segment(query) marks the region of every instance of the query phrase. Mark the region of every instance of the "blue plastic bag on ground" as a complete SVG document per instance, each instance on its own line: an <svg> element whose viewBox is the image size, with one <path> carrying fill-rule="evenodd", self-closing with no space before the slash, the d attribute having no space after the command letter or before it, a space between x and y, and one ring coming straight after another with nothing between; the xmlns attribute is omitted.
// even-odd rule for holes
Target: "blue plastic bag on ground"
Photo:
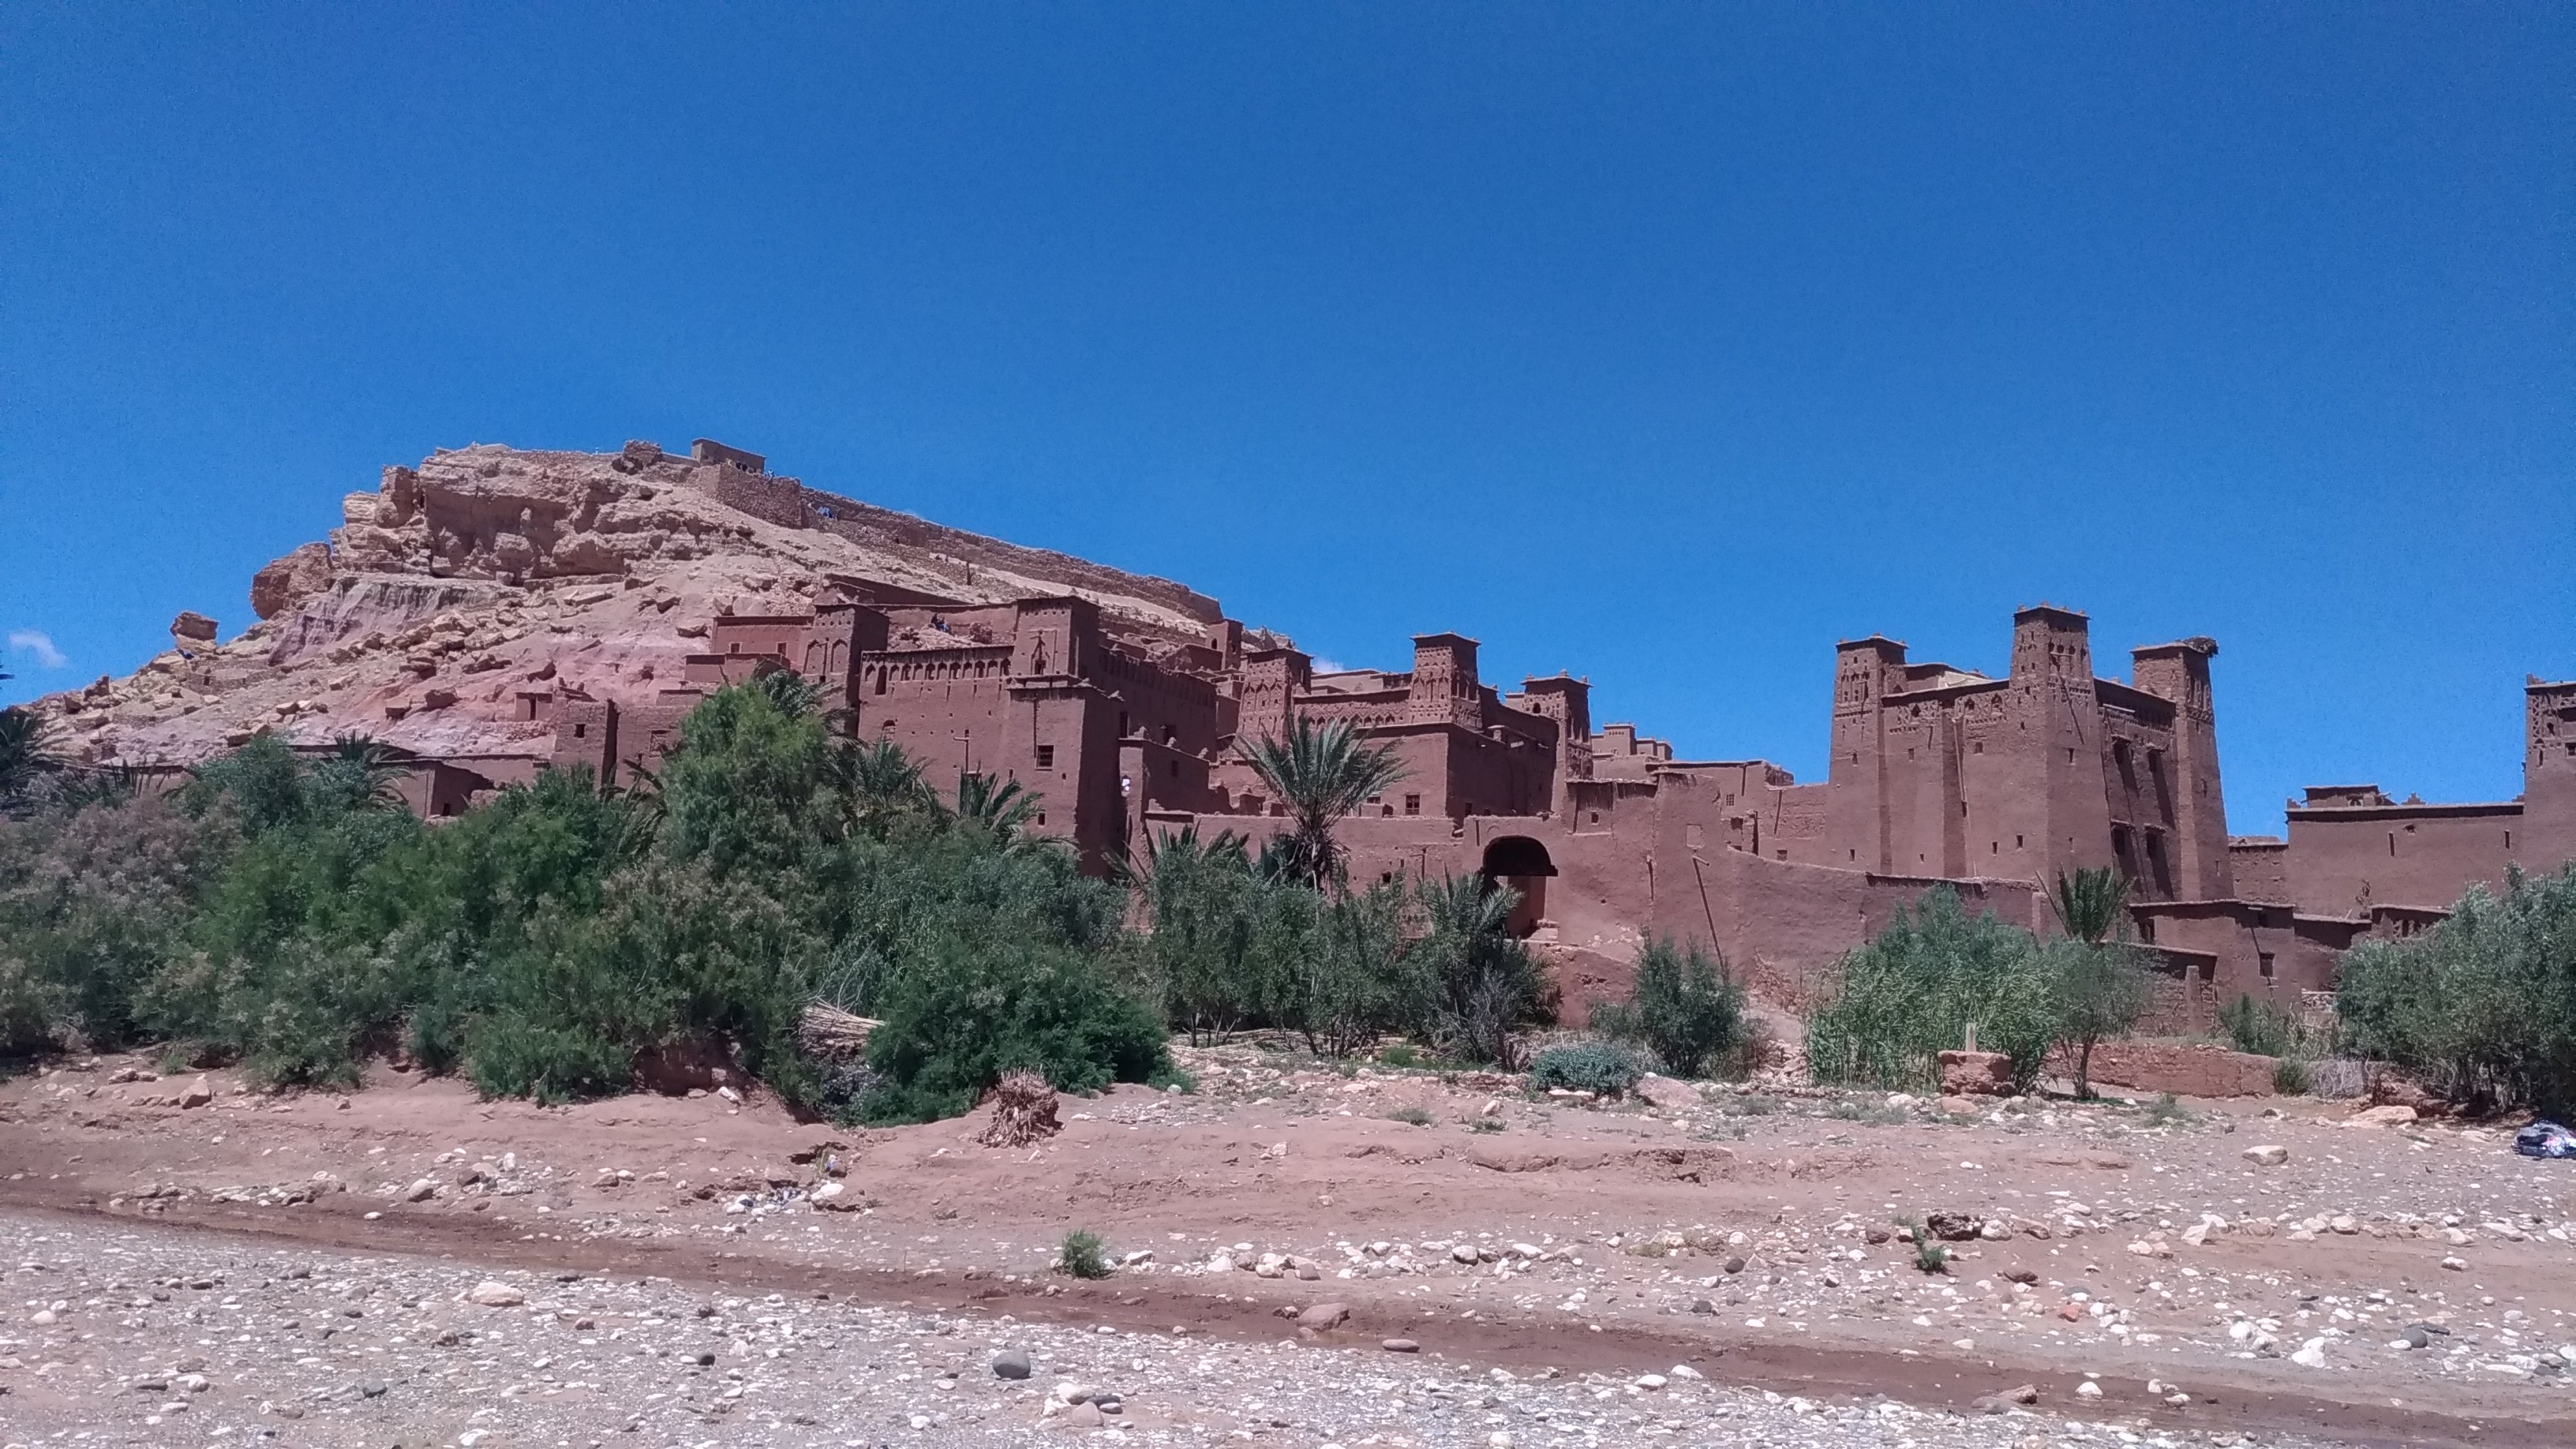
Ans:
<svg viewBox="0 0 2576 1449"><path fill-rule="evenodd" d="M2516 1135L2514 1149L2518 1154L2538 1158L2576 1158L2576 1134L2566 1127L2553 1122L2538 1121L2520 1130Z"/></svg>

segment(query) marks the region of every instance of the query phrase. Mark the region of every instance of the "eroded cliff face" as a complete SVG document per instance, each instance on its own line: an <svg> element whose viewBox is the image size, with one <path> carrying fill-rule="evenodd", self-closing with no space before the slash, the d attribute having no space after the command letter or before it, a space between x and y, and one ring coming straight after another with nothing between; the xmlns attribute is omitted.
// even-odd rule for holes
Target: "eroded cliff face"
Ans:
<svg viewBox="0 0 2576 1449"><path fill-rule="evenodd" d="M378 489L345 497L340 526L259 570L250 590L258 624L220 644L194 625L134 675L39 700L77 756L92 763L191 764L267 730L317 742L353 730L432 755L543 754L552 726L521 717L523 692L635 701L674 685L717 614L804 613L837 585L878 584L975 603L1079 592L1128 630L1180 640L1202 638L1217 605L1174 583L983 538L729 466L701 463L641 442L612 455L475 446L385 470Z"/></svg>

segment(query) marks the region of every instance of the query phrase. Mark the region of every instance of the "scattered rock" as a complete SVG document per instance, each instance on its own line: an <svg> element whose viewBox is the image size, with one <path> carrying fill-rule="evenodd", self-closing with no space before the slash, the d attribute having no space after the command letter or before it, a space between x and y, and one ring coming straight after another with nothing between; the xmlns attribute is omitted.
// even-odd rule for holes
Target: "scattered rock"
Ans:
<svg viewBox="0 0 2576 1449"><path fill-rule="evenodd" d="M523 1292L514 1286L495 1280L484 1280L467 1293L469 1301L481 1306L499 1308L520 1306L526 1301Z"/></svg>
<svg viewBox="0 0 2576 1449"><path fill-rule="evenodd" d="M1312 1305L1297 1314L1297 1322L1302 1326L1325 1331L1341 1326L1352 1315L1347 1305L1337 1302L1325 1302Z"/></svg>
<svg viewBox="0 0 2576 1449"><path fill-rule="evenodd" d="M1704 1105L1699 1090L1684 1082L1656 1074L1650 1073L1641 1076L1631 1090L1634 1095L1660 1110L1673 1111L1689 1110Z"/></svg>
<svg viewBox="0 0 2576 1449"><path fill-rule="evenodd" d="M1415 1340L1404 1338L1388 1338L1381 1341L1380 1348L1387 1353L1412 1354L1419 1352L1419 1345Z"/></svg>
<svg viewBox="0 0 2576 1449"><path fill-rule="evenodd" d="M2247 1160L2261 1166L2274 1167L2284 1165L2290 1158L2289 1148L2281 1145L2257 1145L2244 1150L2241 1156Z"/></svg>
<svg viewBox="0 0 2576 1449"><path fill-rule="evenodd" d="M991 1365L993 1374L998 1378L1008 1380L1026 1380L1031 1376L1032 1370L1031 1356L1027 1350L1022 1348L1005 1349L994 1358Z"/></svg>

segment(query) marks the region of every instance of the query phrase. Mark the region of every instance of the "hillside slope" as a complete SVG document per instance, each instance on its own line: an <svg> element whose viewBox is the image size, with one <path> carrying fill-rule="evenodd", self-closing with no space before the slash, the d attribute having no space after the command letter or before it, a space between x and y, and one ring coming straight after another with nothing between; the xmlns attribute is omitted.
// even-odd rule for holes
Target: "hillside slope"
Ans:
<svg viewBox="0 0 2576 1449"><path fill-rule="evenodd" d="M341 526L260 570L251 589L259 623L220 643L209 620L185 613L173 625L173 647L131 675L38 700L73 756L89 764L186 765L268 729L307 742L354 730L432 756L544 753L552 726L516 719L520 691L547 688L564 697L643 699L680 680L684 662L717 614L802 613L835 587L878 586L978 604L1073 593L1095 601L1115 629L1145 638L1197 642L1221 616L1217 603L1178 584L955 530L816 490L735 463L672 455L647 442L614 454L521 450L491 444L435 453L416 468L387 467L378 490L347 495Z"/></svg>

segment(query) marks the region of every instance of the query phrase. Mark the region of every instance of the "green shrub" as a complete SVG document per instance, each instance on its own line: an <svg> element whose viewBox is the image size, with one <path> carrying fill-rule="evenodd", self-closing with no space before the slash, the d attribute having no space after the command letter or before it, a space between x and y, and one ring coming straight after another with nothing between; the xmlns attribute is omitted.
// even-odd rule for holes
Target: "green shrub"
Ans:
<svg viewBox="0 0 2576 1449"><path fill-rule="evenodd" d="M1727 972L1722 958L1705 953L1696 941L1681 950L1668 938L1657 938L1639 955L1634 985L1626 1002L1593 1002L1589 1009L1591 1029L1611 1038L1643 1044L1669 1070L1681 1077L1699 1077L1710 1064L1738 1051L1749 1039L1744 990Z"/></svg>
<svg viewBox="0 0 2576 1449"><path fill-rule="evenodd" d="M2273 1089L2276 1094L2288 1096L2304 1096L2313 1090L2314 1074L2308 1062L2297 1058L2285 1057L2275 1062L2272 1081Z"/></svg>
<svg viewBox="0 0 2576 1449"><path fill-rule="evenodd" d="M1827 1000L1809 1016L1806 1051L1810 1071L1818 1081L1921 1091L1938 1087L1937 1052L1961 1046L1972 1023L1982 1046L2009 1054L2024 1091L2036 1080L2059 1025L2049 981L2030 933L1997 920L1991 912L1970 916L1953 890L1940 886L1926 892L1911 911L1899 909L1878 936L1838 960Z"/></svg>
<svg viewBox="0 0 2576 1449"><path fill-rule="evenodd" d="M0 820L0 1054L64 1047L109 1051L137 1039L135 1009L138 992L156 973L188 952L187 928L199 894L238 841L228 824L195 820L165 799L124 798Z"/></svg>
<svg viewBox="0 0 2576 1449"><path fill-rule="evenodd" d="M0 1048L158 1040L278 1083L349 1081L369 1053L406 1051L432 1070L464 1072L486 1093L563 1100L626 1089L640 1053L676 1049L728 1056L777 1092L808 1107L910 1119L963 1110L1005 1068L1030 1065L1071 1091L1123 1080L1175 1081L1158 1023L1120 984L1147 979L1116 888L1080 876L1069 853L1019 829L1035 799L981 776L962 782L957 810L942 807L898 749L833 742L810 691L777 676L710 696L681 723L678 746L636 795L603 795L585 771L551 772L431 831L397 807L384 749L356 738L313 760L266 736L202 768L175 800L41 804L0 823ZM884 1020L868 1063L808 1057L795 1042L797 1019L815 996ZM1273 931L1270 960L1301 959L1307 936Z"/></svg>
<svg viewBox="0 0 2576 1449"><path fill-rule="evenodd" d="M1433 1119L1431 1113L1420 1105L1407 1104L1394 1107L1384 1114L1386 1119L1418 1127L1431 1126Z"/></svg>
<svg viewBox="0 0 2576 1449"><path fill-rule="evenodd" d="M2089 1067L2093 1048L2103 1040L2126 1036L2147 1011L2152 1001L2150 981L2136 950L2122 942L2091 943L2063 938L2046 943L2037 956L2046 976L2057 1042L2074 1056L2074 1088L2078 1098L2090 1096Z"/></svg>
<svg viewBox="0 0 2576 1449"><path fill-rule="evenodd" d="M877 1008L884 1024L870 1037L869 1064L881 1080L862 1108L868 1120L879 1123L920 1122L963 1113L1008 1070L1036 1070L1060 1091L1095 1092L1114 1081L1147 1082L1171 1070L1162 1027L1143 1006L1115 991L1084 959L1065 948L1027 941L987 940L977 943L953 936L932 946L925 959L897 978Z"/></svg>
<svg viewBox="0 0 2576 1449"><path fill-rule="evenodd" d="M2336 1008L2347 1042L2355 1051L2404 1067L2450 1101L2478 1108L2526 1107L2551 1116L2576 1112L2576 863L2537 878L2511 870L2502 897L2473 886L2444 920L2408 939L2364 942L2345 955L2338 979Z"/></svg>
<svg viewBox="0 0 2576 1449"><path fill-rule="evenodd" d="M481 1018L470 1033L468 1049L473 1083L488 1097L528 1097L547 1105L623 1092L631 1085L636 1051L598 1031L575 1025L540 1024L505 1016Z"/></svg>
<svg viewBox="0 0 2576 1449"><path fill-rule="evenodd" d="M2154 1127L2186 1125L2196 1120L2195 1115L2181 1105L2174 1093L2165 1092L2145 1108L2144 1113L2147 1125Z"/></svg>
<svg viewBox="0 0 2576 1449"><path fill-rule="evenodd" d="M1073 1277L1096 1280L1110 1276L1112 1270L1103 1241L1097 1234L1084 1230L1068 1232L1062 1241L1056 1266L1057 1271Z"/></svg>
<svg viewBox="0 0 2576 1449"><path fill-rule="evenodd" d="M1915 1251L1914 1265L1919 1271L1929 1274L1945 1274L1949 1272L1950 1250L1934 1239L1927 1225L1920 1219L1900 1220L1899 1225L1905 1232Z"/></svg>
<svg viewBox="0 0 2576 1449"><path fill-rule="evenodd" d="M1520 894L1475 875L1417 882L1412 903L1422 930L1404 950L1400 978L1420 995L1416 1029L1444 1055L1460 1062L1493 1065L1507 1071L1514 1067L1514 1030L1546 1019L1540 967L1507 928Z"/></svg>
<svg viewBox="0 0 2576 1449"><path fill-rule="evenodd" d="M1277 917L1262 941L1265 952L1285 946L1298 952L1279 968L1270 1020L1301 1035L1312 1053L1340 1060L1368 1047L1387 1033L1420 1020L1425 986L1406 963L1406 892L1401 884L1380 882L1361 892L1321 899L1299 886L1269 892Z"/></svg>
<svg viewBox="0 0 2576 1449"><path fill-rule="evenodd" d="M2245 993L2220 1006L2217 1015L2218 1024L2231 1050L2242 1053L2285 1058L2292 1053L2297 1034L2296 1017L2268 1003L2258 1003Z"/></svg>
<svg viewBox="0 0 2576 1449"><path fill-rule="evenodd" d="M1528 1086L1536 1092L1559 1088L1616 1097L1630 1090L1644 1073L1644 1065L1631 1053L1612 1043L1584 1042L1548 1048L1534 1055L1528 1074Z"/></svg>

